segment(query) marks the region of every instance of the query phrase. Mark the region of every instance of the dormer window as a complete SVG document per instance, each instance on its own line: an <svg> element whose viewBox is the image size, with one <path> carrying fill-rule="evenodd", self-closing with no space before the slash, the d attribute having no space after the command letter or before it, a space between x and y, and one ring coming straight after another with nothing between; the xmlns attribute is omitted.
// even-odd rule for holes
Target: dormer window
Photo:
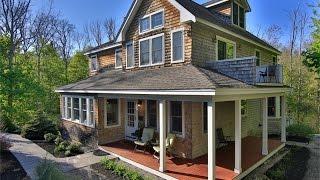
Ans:
<svg viewBox="0 0 320 180"><path fill-rule="evenodd" d="M149 31L158 29L163 27L164 25L164 11L162 10L160 10L145 16L144 17L140 19L140 23L139 27L140 31L140 35L142 33L150 32Z"/></svg>
<svg viewBox="0 0 320 180"><path fill-rule="evenodd" d="M98 64L97 55L93 55L95 56L91 56L90 59L90 71L93 72L97 71L98 69Z"/></svg>
<svg viewBox="0 0 320 180"><path fill-rule="evenodd" d="M233 20L233 24L242 27L240 28L245 28L245 9L241 6L238 4L234 2L233 3L232 9L233 14L232 18Z"/></svg>

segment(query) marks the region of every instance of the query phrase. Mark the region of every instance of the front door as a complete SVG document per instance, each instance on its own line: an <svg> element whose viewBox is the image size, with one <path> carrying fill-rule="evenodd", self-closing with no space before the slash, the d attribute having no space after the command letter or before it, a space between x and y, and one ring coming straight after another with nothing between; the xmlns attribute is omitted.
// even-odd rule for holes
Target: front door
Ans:
<svg viewBox="0 0 320 180"><path fill-rule="evenodd" d="M134 101L128 100L126 106L127 104L126 113L126 139L129 140L133 140L136 138L133 135L138 128L137 112L136 101Z"/></svg>

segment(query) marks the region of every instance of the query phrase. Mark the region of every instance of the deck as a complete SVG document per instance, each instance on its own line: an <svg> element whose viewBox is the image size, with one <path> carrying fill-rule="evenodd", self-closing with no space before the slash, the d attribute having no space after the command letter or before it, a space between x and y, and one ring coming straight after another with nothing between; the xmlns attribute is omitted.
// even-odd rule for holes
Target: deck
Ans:
<svg viewBox="0 0 320 180"><path fill-rule="evenodd" d="M175 178L180 179L207 179L207 156L205 155L198 158L191 160L179 158L172 157L168 157L166 162L167 168L166 174ZM158 171L159 165L159 161L152 156L152 151L144 153L140 152L133 152L134 145L132 143L125 141L119 141L102 146L100 146L104 149L143 165ZM238 174L234 173L234 143L229 144L229 145L216 150L216 179L231 179L235 178ZM261 153L262 139L257 137L247 137L242 140L242 170L244 171L249 168L255 164L264 157ZM269 147L269 152L271 152L281 145L280 140L274 139L269 139L268 143Z"/></svg>

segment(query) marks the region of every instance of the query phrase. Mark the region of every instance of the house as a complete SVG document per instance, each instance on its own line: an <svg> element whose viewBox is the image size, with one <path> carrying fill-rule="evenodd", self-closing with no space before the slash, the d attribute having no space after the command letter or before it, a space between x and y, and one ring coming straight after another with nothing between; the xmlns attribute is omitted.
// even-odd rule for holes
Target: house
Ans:
<svg viewBox="0 0 320 180"><path fill-rule="evenodd" d="M246 30L246 14L250 12L251 8L247 0L213 0L201 5L191 0L134 0L120 29L116 40L91 49L85 53L90 59L89 67L90 77L84 80L61 87L55 90L61 94L61 107L62 125L70 137L86 141L90 139L99 145L99 147L115 155L132 164L165 178L190 179L225 179L242 178L284 146L285 139L286 114L285 93L290 89L283 84L282 66L277 63L278 50ZM151 155L132 151L130 142L135 139L135 132L144 127L153 127L156 131L155 139L159 138L160 150L160 161L155 160ZM166 157L165 142L167 133L175 134L177 139L174 145L174 157ZM233 142L221 147L216 132L217 128L222 129L224 136L230 136ZM281 135L279 139L272 139L267 136L275 133Z"/></svg>

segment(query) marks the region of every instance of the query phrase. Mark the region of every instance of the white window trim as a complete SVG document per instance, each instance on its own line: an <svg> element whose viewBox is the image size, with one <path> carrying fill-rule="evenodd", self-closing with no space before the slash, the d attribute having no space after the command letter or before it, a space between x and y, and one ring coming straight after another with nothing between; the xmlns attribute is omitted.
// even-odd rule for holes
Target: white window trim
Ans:
<svg viewBox="0 0 320 180"><path fill-rule="evenodd" d="M242 28L240 25L240 8L241 6L244 10L244 28L242 29L246 29L246 9L241 5L237 2L235 1L232 2L238 5L238 24L234 24L233 11L233 3L231 6L231 14L232 14L231 18L232 24L237 26L241 28Z"/></svg>
<svg viewBox="0 0 320 180"><path fill-rule="evenodd" d="M256 52L259 52L260 53L260 57L259 60L260 58L259 66L261 66L261 51L257 49L255 49L254 53L255 53L254 55L257 59L256 55Z"/></svg>
<svg viewBox="0 0 320 180"><path fill-rule="evenodd" d="M121 56L121 65L120 66L116 66L117 65L116 61L117 63L117 54L118 52L122 52L122 50L123 49L119 48L115 50L115 62L114 60L115 63L115 69L121 69L122 67L122 53Z"/></svg>
<svg viewBox="0 0 320 180"><path fill-rule="evenodd" d="M93 55L91 56L90 57L90 72L97 72L99 69L99 64L97 55ZM96 65L96 70L93 70L92 67L92 60L95 59L97 64Z"/></svg>
<svg viewBox="0 0 320 180"><path fill-rule="evenodd" d="M171 62L172 64L177 63L181 63L185 61L185 41L184 32L184 28L178 28L180 29L172 30L171 33ZM182 58L183 59L174 61L173 58L173 34L177 32L181 32L180 31L182 32Z"/></svg>
<svg viewBox="0 0 320 180"><path fill-rule="evenodd" d="M146 67L159 65L163 65L165 60L165 46L164 37L165 39L164 33L160 33L162 34L159 34L145 38L139 40L139 67ZM154 63L153 65L152 61L152 39L157 38L159 37L162 37L162 62L158 63ZM147 39L149 42L149 64L143 65L141 65L141 59L140 55L141 49L141 43L142 41L146 41Z"/></svg>
<svg viewBox="0 0 320 180"><path fill-rule="evenodd" d="M86 96L68 95L64 95L62 96L64 99L71 98L71 117L69 120L66 115L66 117L62 117L62 119L68 121L78 124L88 127L94 128L95 126L95 121L94 117L96 112L94 104L95 104L95 100L94 97L90 96ZM83 117L82 113L82 109L80 109L80 107L82 108L81 99L86 99L87 103L87 123L89 122L90 114L90 105L89 100L92 99L93 101L93 108L94 114L92 118L92 125L87 124L85 123L81 123L81 121ZM73 100L74 98L78 98L79 99L79 120L75 120L74 117L73 104ZM67 110L67 105L66 108L65 110ZM68 101L64 102L67 103L67 102Z"/></svg>
<svg viewBox="0 0 320 180"><path fill-rule="evenodd" d="M126 69L133 69L135 66L135 54L134 41L130 41L127 43L126 44ZM133 50L133 66L132 67L128 67L128 50L127 46L131 44L132 44Z"/></svg>
<svg viewBox="0 0 320 180"><path fill-rule="evenodd" d="M146 15L139 19L139 35L140 35L163 28L165 23L165 14L164 9L159 9L161 10L158 10L152 13ZM156 27L152 29L152 20L151 16L156 14L159 13L161 12L163 13L162 22L163 22L161 26ZM141 20L144 19L147 18L149 19L149 29L147 30L141 31L140 24L141 26Z"/></svg>
<svg viewBox="0 0 320 180"><path fill-rule="evenodd" d="M159 118L158 113L159 115L158 105L159 101L157 100L153 100L156 101L156 126L157 126L155 130L157 132L159 132ZM152 99L146 99L145 102L145 127L148 127L148 110L147 101Z"/></svg>
<svg viewBox="0 0 320 180"><path fill-rule="evenodd" d="M173 132L171 132L171 116L170 118L171 114L171 101L168 101L167 104L168 109L167 113L168 111L167 117L168 127L167 131L168 133L172 133L176 135L176 136L181 138L185 138L185 107L184 109L185 104L184 101L180 101L182 102L182 134L177 134Z"/></svg>
<svg viewBox="0 0 320 180"><path fill-rule="evenodd" d="M110 99L117 99L118 105L118 124L108 126L107 121L107 110L106 103L108 99L108 98L105 98L104 99L104 127L107 128L112 128L121 126L121 108L120 110L121 106L120 99L118 98L109 98Z"/></svg>
<svg viewBox="0 0 320 180"><path fill-rule="evenodd" d="M236 59L237 58L236 54L237 56L237 46L236 42L233 41L222 37L220 36L216 36L216 52L215 50L216 56L216 60L218 61L222 61L229 60L231 59L219 60L218 57L218 41L222 41L228 43L230 43L234 45L234 48L233 57L234 55L233 59Z"/></svg>

